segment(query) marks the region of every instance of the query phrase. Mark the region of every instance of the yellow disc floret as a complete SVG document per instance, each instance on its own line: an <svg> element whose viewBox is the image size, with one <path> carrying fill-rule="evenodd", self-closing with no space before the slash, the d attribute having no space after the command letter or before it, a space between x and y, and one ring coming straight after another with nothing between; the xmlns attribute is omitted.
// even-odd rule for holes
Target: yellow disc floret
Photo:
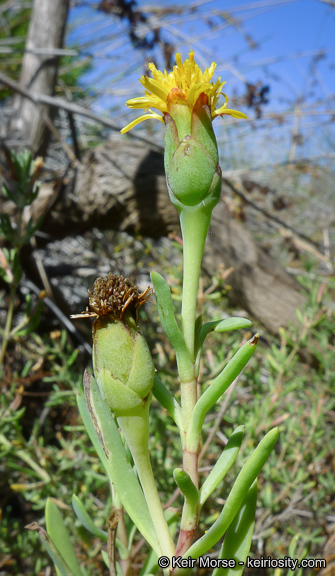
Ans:
<svg viewBox="0 0 335 576"><path fill-rule="evenodd" d="M206 94L208 99L208 105L210 109L212 118L226 114L239 118L247 118L243 113L233 110L227 108L228 97L222 91L225 82L221 82L220 76L215 83L211 82L216 66L215 61L203 72L195 62L194 57L194 52L191 51L188 58L182 63L180 53L176 53L176 64L170 73L158 71L153 63L149 63L149 68L152 74L153 78L142 76L140 80L145 89L145 96L131 99L126 102L127 106L134 109L144 109L149 111L133 121L120 131L124 134L136 125L145 120L152 118L164 122L164 115L168 113L168 97L173 89L178 89L178 93L183 95L185 104L192 110L201 93ZM221 95L225 98L225 104L216 110L216 105L218 100ZM163 116L151 110L152 107L162 112Z"/></svg>

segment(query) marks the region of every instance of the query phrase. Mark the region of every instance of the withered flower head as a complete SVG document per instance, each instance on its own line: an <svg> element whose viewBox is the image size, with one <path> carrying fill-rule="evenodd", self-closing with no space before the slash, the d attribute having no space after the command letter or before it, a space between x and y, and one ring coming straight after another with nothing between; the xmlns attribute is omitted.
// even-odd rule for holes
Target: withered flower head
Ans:
<svg viewBox="0 0 335 576"><path fill-rule="evenodd" d="M138 308L148 300L154 292L149 286L143 293L127 278L110 273L106 278L99 277L95 280L92 292L88 290L89 300L89 306L83 313L76 315L71 315L71 318L83 318L109 316L113 319L122 320L124 314L126 310L136 319L137 312Z"/></svg>
<svg viewBox="0 0 335 576"><path fill-rule="evenodd" d="M121 321L126 309L135 319L138 308L148 300L152 294L152 290L149 286L143 293L127 278L111 274L104 278L101 277L97 278L92 291L88 291L89 297L89 306L92 311L99 316L110 316Z"/></svg>

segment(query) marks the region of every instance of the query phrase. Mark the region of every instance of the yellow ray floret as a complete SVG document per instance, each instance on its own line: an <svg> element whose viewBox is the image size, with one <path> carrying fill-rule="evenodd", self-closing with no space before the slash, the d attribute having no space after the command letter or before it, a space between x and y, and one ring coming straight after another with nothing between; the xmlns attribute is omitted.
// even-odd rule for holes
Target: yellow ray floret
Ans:
<svg viewBox="0 0 335 576"><path fill-rule="evenodd" d="M180 53L176 53L176 64L170 73L158 71L153 63L149 63L149 68L152 74L153 78L142 76L140 80L145 89L145 96L131 99L126 102L127 106L134 109L146 109L148 112L139 117L120 131L124 134L136 125L143 121L151 118L164 121L164 116L168 111L168 94L175 88L181 90L185 98L185 102L189 107L192 110L200 94L205 93L207 96L212 118L226 114L231 115L237 118L247 118L246 114L227 108L228 97L222 91L225 82L221 82L220 76L215 83L211 82L216 66L215 61L203 73L194 60L194 52L191 51L188 58L182 63ZM218 100L221 95L226 99L224 105L216 109L216 105ZM163 115L163 117L150 109L153 108L159 110Z"/></svg>

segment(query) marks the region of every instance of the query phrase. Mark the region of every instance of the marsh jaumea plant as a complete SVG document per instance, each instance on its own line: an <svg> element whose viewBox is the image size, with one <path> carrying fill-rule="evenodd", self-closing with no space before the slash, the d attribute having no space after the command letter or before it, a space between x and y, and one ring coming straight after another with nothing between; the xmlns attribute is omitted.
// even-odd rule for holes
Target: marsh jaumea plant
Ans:
<svg viewBox="0 0 335 576"><path fill-rule="evenodd" d="M224 84L219 77L215 83L211 81L216 67L215 62L203 72L195 62L194 53L190 51L189 58L182 62L180 55L176 54L176 65L170 73L158 71L152 63L148 66L154 78L142 77L140 81L146 89L145 96L128 100L127 105L133 109L143 108L148 111L123 129L123 134L142 121L150 118L159 119L166 124L164 157L168 191L172 202L179 212L183 241L183 275L182 324L180 330L175 319L170 293L163 278L156 273L152 275L162 325L176 352L181 388L181 407L180 428L183 451L183 471L189 480L190 489L199 489L198 472L198 458L201 440L201 431L206 413L243 368L255 349L258 340L257 335L242 348L201 398L197 398L198 359L209 325L201 325L201 319L196 320L197 294L202 256L213 208L219 201L221 194L221 173L217 143L212 122L218 116L231 115L237 118L247 118L243 113L227 108L228 97L222 93ZM176 554L184 554L191 546L197 526L199 503L185 495L185 500ZM218 106L219 96L224 96L224 105ZM219 323L210 329L221 330ZM151 108L158 110L162 115L153 112ZM175 477L177 483L178 473Z"/></svg>
<svg viewBox="0 0 335 576"><path fill-rule="evenodd" d="M183 275L182 324L180 329L175 318L170 291L164 279L154 271L152 278L162 325L176 353L181 387L181 405L179 406L157 377L154 392L163 405L171 404L172 413L180 430L183 453L183 468L175 469L174 478L185 498L175 556L193 553L195 558L213 546L226 530L240 508L262 465L273 446L277 433L272 433L262 454L257 456L251 471L230 512L229 505L223 513L224 521L217 521L207 533L192 546L198 520L200 497L198 474L198 459L201 441L201 432L206 413L238 375L254 351L258 340L257 335L246 343L201 397L197 398L198 355L209 327L196 320L197 293L202 255L213 209L220 199L221 191L221 172L218 162L218 150L212 122L217 117L227 114L240 118L245 118L244 114L227 108L228 97L222 93L224 82L219 78L214 84L211 80L215 69L215 62L202 73L194 59L194 53L190 51L189 58L182 62L180 55L176 54L176 65L171 73L158 71L153 64L148 65L154 78L142 77L141 82L146 89L145 96L132 99L126 103L131 108L144 108L147 112L135 120L122 130L123 134L142 121L151 118L162 120L166 126L164 159L169 196L179 213L183 239ZM217 486L225 466L225 460L215 474L215 480L208 494ZM171 558L171 547L167 538L161 545L162 553ZM216 108L221 94L225 99L223 106ZM157 109L162 115L152 111L151 107ZM209 476L206 481L209 487L211 481ZM220 332L220 323L214 329ZM215 543L210 534L215 534ZM142 481L142 487L145 494L145 486Z"/></svg>
<svg viewBox="0 0 335 576"><path fill-rule="evenodd" d="M137 310L151 295L150 287L142 293L127 279L110 275L106 278L97 280L89 299L90 308L83 316L93 316L93 355L94 377L86 372L84 379L85 398L79 397L78 404L83 421L111 482L115 498L120 501L133 522L153 549L140 575L157 573L160 565L165 574L191 573L190 563L181 568L180 559L197 559L212 550L224 536L219 557L236 559L236 569L217 568L213 573L228 576L242 574L244 561L249 553L255 517L257 493L257 477L275 445L278 434L276 427L265 436L240 471L221 511L206 533L196 537L201 509L208 498L220 484L237 457L243 438L243 425L236 428L217 462L204 482L199 482L198 463L203 423L208 412L241 372L256 349L258 338L257 334L243 345L199 398L197 390L201 352L207 335L211 332L223 333L230 330L250 327L251 322L240 317L203 323L202 317L196 318L198 287L202 255L213 209L219 201L221 193L221 174L217 144L212 123L215 118L227 114L239 118L246 118L243 113L227 108L227 97L222 92L224 82L219 78L215 83L211 81L215 70L215 62L202 73L194 59L194 53L190 52L188 59L182 62L180 55L176 54L176 65L170 73L158 71L153 64L149 65L153 78L142 77L140 81L145 88L145 96L128 100L127 105L134 109L144 109L145 113L121 131L126 132L144 120L157 119L165 123L165 169L170 200L179 212L183 241L183 283L181 325L177 321L169 287L163 277L154 271L151 276L162 326L175 351L181 389L180 404L155 373L149 350L137 324ZM182 466L177 466L173 473L174 479L184 498L181 518L177 520L163 510L157 490L148 452L149 424L148 416L152 394L169 413L179 429L183 456ZM121 521L116 542L121 560L119 565L112 566L112 556L109 560L110 572L129 576L129 561L124 570L122 562L130 555L133 532L126 535ZM74 509L86 527L90 525L77 499ZM226 99L221 107L216 106L221 95Z"/></svg>

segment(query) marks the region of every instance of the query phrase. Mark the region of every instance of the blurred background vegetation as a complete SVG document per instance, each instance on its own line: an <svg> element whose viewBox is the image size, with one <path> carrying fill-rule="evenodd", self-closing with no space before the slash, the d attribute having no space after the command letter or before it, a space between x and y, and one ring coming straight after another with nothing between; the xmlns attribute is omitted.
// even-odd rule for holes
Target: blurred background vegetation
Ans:
<svg viewBox="0 0 335 576"><path fill-rule="evenodd" d="M105 179L105 166L98 170L108 142L114 142L109 162L120 165L127 178L127 151L138 146L159 155L164 131L160 123L140 126L120 142L117 132L135 116L124 105L125 99L142 93L138 77L148 72L148 61L170 69L177 51L185 58L192 47L202 68L217 61L217 74L226 80L230 106L249 114L249 122L226 120L216 125L225 184L222 205L223 213L238 226L232 246L246 233L248 243L274 262L258 292L258 307L253 308L235 286L232 268L239 269L238 255L232 264L225 255L230 249L221 238L218 224L211 239L221 247L213 265L205 265L201 281L199 311L209 319L235 314L247 315L262 332L261 345L245 371L206 420L201 468L204 475L211 469L233 429L243 422L246 427L244 448L238 468L268 429L279 424L281 437L260 478L259 500L252 556L284 557L290 549L295 555L327 558L327 568L317 573L321 576L335 574L335 431L334 246L335 242L334 145L334 32L335 4L330 0L263 0L256 2L160 2L134 1L0 0L0 176L3 186L0 198L0 332L1 344L0 467L0 574L51 576L55 572L35 533L24 528L34 520L43 526L46 497L52 497L60 508L73 537L78 555L90 576L108 573L100 557L105 544L89 535L79 523L71 507L72 494L78 495L101 528L105 527L111 508L105 476L78 416L74 395L80 390L83 370L90 365L90 321L72 324L68 314L81 312L87 304L87 292L96 277L111 272L127 275L145 287L153 267L167 276L178 308L181 290L180 233L174 225L162 226L162 233L150 233L150 225L133 225L132 214L106 221L96 215L110 198L98 195L89 198L83 220L78 191L84 173L87 189ZM177 432L167 414L153 404L151 454L164 502L180 507L171 473L181 460ZM176 389L175 358L159 326L158 315L153 300L141 312L141 326L150 343L156 366L164 380ZM249 334L211 338L202 363L201 382L211 381ZM280 298L270 323L263 318L261 308L284 274L292 279L292 289L301 296L299 310L287 321ZM206 530L216 516L229 490L231 475L203 516L201 530ZM135 546L134 562L140 571L146 551ZM285 34L296 28L296 44L292 47ZM140 178L149 177L152 164L147 161ZM286 576L286 572L261 571L270 576ZM105 184L113 190L119 184L113 179ZM253 275L244 265L243 278ZM263 273L262 259L258 259L259 274ZM118 204L127 204L128 198L120 197ZM32 163L36 155L44 160Z"/></svg>

